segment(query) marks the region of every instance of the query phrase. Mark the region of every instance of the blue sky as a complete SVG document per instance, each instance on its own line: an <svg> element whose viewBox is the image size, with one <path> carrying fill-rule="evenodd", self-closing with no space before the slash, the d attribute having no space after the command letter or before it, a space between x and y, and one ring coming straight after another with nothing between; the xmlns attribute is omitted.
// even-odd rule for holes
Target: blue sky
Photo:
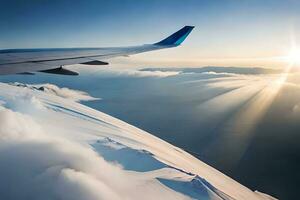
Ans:
<svg viewBox="0 0 300 200"><path fill-rule="evenodd" d="M12 0L8 1L1 1L0 14L0 48L77 47L117 46L156 42L185 25L196 25L195 29L182 48L160 53L151 53L137 58L149 62L153 61L167 63L172 59L181 64L193 65L210 64L239 64L244 65L253 64L253 59L276 56L285 54L290 47L291 35L295 35L295 41L299 35L300 15L300 2L295 0L266 0L262 1L256 0L184 0L166 0L162 1L156 0L112 0L108 1L94 0Z"/></svg>

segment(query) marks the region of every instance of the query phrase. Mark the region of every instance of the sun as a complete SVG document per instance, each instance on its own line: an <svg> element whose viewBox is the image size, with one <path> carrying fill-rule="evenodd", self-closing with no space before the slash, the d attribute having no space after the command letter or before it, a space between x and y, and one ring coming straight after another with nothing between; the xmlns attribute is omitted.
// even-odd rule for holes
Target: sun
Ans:
<svg viewBox="0 0 300 200"><path fill-rule="evenodd" d="M290 52L286 58L289 63L292 64L300 64L300 49L298 48L292 48Z"/></svg>

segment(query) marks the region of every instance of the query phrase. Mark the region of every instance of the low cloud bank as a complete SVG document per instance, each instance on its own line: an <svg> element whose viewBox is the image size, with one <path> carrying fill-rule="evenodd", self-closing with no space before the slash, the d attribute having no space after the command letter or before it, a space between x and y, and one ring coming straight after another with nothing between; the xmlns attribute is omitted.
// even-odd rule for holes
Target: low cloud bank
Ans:
<svg viewBox="0 0 300 200"><path fill-rule="evenodd" d="M90 200L111 199L115 200L128 199L188 199L185 196L163 187L157 180L145 177L144 174L136 172L127 172L119 165L107 162L96 152L88 145L64 136L68 135L68 131L58 123L56 127L45 129L36 119L33 113L30 115L25 112L17 112L17 101L27 102L27 109L42 109L41 112L49 112L38 99L34 101L30 98L20 96L15 99L16 103L9 103L4 101L0 107L0 178L0 199L7 199L22 200L26 199L37 200L41 199L45 200L49 199L80 200ZM42 119L51 122L55 121L53 114L49 114Z"/></svg>
<svg viewBox="0 0 300 200"><path fill-rule="evenodd" d="M82 101L87 101L98 100L101 98L96 98L91 96L87 93L82 91L71 89L64 87L61 88L53 84L45 83L47 84L34 84L36 85L25 84L19 83L15 82L17 83L12 83L12 85L29 88L42 91L47 93L51 94L64 98L72 100L77 102Z"/></svg>
<svg viewBox="0 0 300 200"><path fill-rule="evenodd" d="M173 70L168 71L152 70L147 71L131 69L125 69L119 70L121 69L116 70L112 69L102 69L98 70L94 70L93 75L96 75L102 77L110 77L114 76L121 77L135 77L139 78L152 77L165 78L163 77L175 76L181 73L180 71L171 71Z"/></svg>
<svg viewBox="0 0 300 200"><path fill-rule="evenodd" d="M279 74L283 72L283 70L272 69L268 68L252 67L232 67L209 66L205 67L194 67L186 68L182 67L178 68L145 68L141 70L144 71L154 71L158 70L163 72L166 71L180 71L184 73L201 73L214 72L217 74L223 73L234 74L256 75L261 74Z"/></svg>

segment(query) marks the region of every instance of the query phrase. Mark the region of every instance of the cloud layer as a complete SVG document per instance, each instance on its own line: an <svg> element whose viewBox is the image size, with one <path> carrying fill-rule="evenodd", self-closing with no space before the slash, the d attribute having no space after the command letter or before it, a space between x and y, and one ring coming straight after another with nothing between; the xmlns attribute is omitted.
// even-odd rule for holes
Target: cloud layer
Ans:
<svg viewBox="0 0 300 200"><path fill-rule="evenodd" d="M0 193L1 199L68 199L72 200L81 199L154 199L164 199L161 197L173 198L177 197L170 192L164 191L155 185L159 191L155 192L142 186L142 182L137 179L138 175L131 175L125 172L118 166L107 162L91 149L82 145L66 140L63 138L53 137L43 129L32 119L29 116L12 111L2 107L0 113L1 126L0 129L0 174L1 178L0 185ZM142 197L145 192L150 196Z"/></svg>
<svg viewBox="0 0 300 200"><path fill-rule="evenodd" d="M169 146L154 138L148 141L149 136L137 131L128 124L123 124L104 115L97 121L93 116L94 112L85 107L78 110L78 104L73 102L78 100L78 94L54 86L28 85L23 89L17 90L0 84L1 88L0 93L1 108L0 117L1 122L0 135L0 176L4 178L0 182L0 199L119 199L187 199L188 197L174 191L158 182L156 178L159 171L147 172L137 172L124 170L121 165L108 162L83 139L92 133L99 133L127 140L129 144L137 145L142 143L143 147L152 149L151 153L157 157L163 158L167 163L188 171L202 175L206 180L232 195L237 199L248 194L253 199L260 198L251 191L228 178L221 175L204 164L184 153L179 149ZM164 100L166 93L176 100L194 101L197 106L192 109L201 112L197 119L204 115L208 120L211 114L218 117L222 120L226 113L230 113L234 109L269 85L268 81L263 78L251 76L237 76L233 74L215 73L183 73L175 78L168 75L161 76L159 72L144 72L140 73L110 72L109 77L133 78L133 85L138 87L134 90L128 87L128 80L114 83L123 85L120 92L106 86L114 86L109 78L104 89L128 98L139 99L136 97L147 98L148 92L155 92L155 99L150 99L149 106L139 106L143 108L148 108L152 111L140 112L143 116L150 112L155 111L156 100ZM175 118L178 122L181 116L176 114L157 117L157 119L171 124L177 129L183 128L168 120ZM155 83L155 90L151 91L142 84L144 80ZM173 100L166 99L172 110L178 113L183 112L179 107L172 107ZM182 135L185 139L191 138L183 127L186 134ZM61 101L59 97L68 98L73 101ZM162 106L158 104L158 114L162 111ZM201 140L195 140L197 146L201 146ZM191 94L197 94L196 98L190 100ZM213 152L217 152L216 145L212 145ZM190 117L184 112L182 118ZM159 80L155 77L170 77ZM46 103L39 99L40 94ZM130 104L122 105L127 109ZM145 79L135 77L153 77ZM133 91L133 96L126 88ZM44 93L32 90L43 90ZM58 107L50 106L56 103ZM210 130L201 128L196 130ZM94 79L89 83L97 81ZM145 99L140 99L145 103ZM184 104L185 109L188 104Z"/></svg>
<svg viewBox="0 0 300 200"><path fill-rule="evenodd" d="M160 184L157 180L150 178L141 173L135 172L127 172L119 165L105 161L98 153L93 150L91 146L65 136L69 134L65 127L60 127L61 123L57 122L57 127L51 128L42 126L35 118L35 114L46 112L48 111L39 100L34 97L23 96L19 95L15 102L6 104L5 99L0 108L0 178L0 199L9 199L20 200L28 199L35 200L44 199L87 200L112 199L116 200L127 199L188 199L187 197L168 189ZM19 112L12 110L18 110L19 105L25 105L32 111L30 116L26 110ZM56 120L50 112L44 120L52 122Z"/></svg>
<svg viewBox="0 0 300 200"><path fill-rule="evenodd" d="M124 69L120 70L112 69L93 69L89 71L84 71L84 72L102 77L111 77L115 76L120 77L135 77L139 78L148 77L158 77L162 78L164 77L175 76L181 73L180 71L165 71L155 70L147 71L131 69Z"/></svg>

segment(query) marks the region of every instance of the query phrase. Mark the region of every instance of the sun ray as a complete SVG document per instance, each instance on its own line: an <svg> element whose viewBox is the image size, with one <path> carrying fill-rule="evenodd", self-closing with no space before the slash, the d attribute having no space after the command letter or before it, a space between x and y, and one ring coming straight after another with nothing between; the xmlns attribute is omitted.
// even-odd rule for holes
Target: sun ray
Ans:
<svg viewBox="0 0 300 200"><path fill-rule="evenodd" d="M228 167L234 167L241 161L253 138L255 129L259 123L263 118L280 92L289 75L289 71L292 65L290 64L285 69L284 73L275 75L245 76L244 87L241 87L216 97L205 103L200 107L209 108L214 108L215 112L215 115L220 115L227 112L240 104L241 106L237 112L223 125L223 134L219 135L217 140L212 143L208 148L208 150L215 149L213 154L224 155L232 155L221 161ZM235 80L231 80L234 82L229 85L234 85ZM220 85L224 85L223 80Z"/></svg>

